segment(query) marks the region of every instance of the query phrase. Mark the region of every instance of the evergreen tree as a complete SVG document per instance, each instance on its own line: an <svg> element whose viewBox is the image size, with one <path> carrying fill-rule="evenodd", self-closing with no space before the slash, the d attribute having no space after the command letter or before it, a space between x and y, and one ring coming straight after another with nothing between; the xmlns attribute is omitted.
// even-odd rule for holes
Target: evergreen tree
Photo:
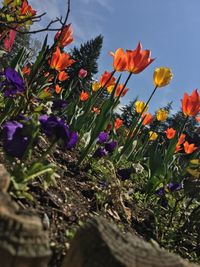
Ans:
<svg viewBox="0 0 200 267"><path fill-rule="evenodd" d="M70 78L66 81L66 85L68 86L72 83L70 82L76 83L76 90L74 91L76 94L80 92L82 88L84 89L88 86L89 86L92 80L93 75L95 75L98 71L98 66L97 61L100 55L101 50L103 41L103 37L100 35L95 38L90 40L83 44L81 44L80 48L74 47L71 51L71 57L76 61L68 71ZM87 70L87 75L81 82L78 77L78 73L81 68Z"/></svg>
<svg viewBox="0 0 200 267"><path fill-rule="evenodd" d="M137 100L137 99L136 97L133 101L129 102L130 103L120 108L121 111L120 118L121 119L123 120L123 124L128 128L131 126L133 119L134 118L136 114L135 107L135 103Z"/></svg>

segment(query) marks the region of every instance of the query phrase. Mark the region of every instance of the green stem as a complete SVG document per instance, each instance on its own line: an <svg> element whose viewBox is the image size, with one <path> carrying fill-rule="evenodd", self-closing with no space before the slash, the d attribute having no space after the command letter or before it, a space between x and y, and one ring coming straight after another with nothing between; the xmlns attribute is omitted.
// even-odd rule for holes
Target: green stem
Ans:
<svg viewBox="0 0 200 267"><path fill-rule="evenodd" d="M47 169L43 170L41 170L29 176L27 176L25 180L27 181L25 182L27 182L34 179L36 177L41 176L41 175L46 173L49 172L51 173L52 172L52 168L48 167Z"/></svg>
<svg viewBox="0 0 200 267"><path fill-rule="evenodd" d="M143 113L144 113L144 112L150 101L155 93L157 89L157 85L152 92L142 111L139 115L136 121L134 121L131 127L131 131L130 129L129 135L128 135L123 148L121 152L120 157L125 153L128 147L130 142L133 141L142 124L140 123L137 128L136 127L135 133L131 139L132 132L135 127L141 118Z"/></svg>
<svg viewBox="0 0 200 267"><path fill-rule="evenodd" d="M121 96L127 84L133 73L131 72L130 72L124 84L118 97L117 99L118 101Z"/></svg>
<svg viewBox="0 0 200 267"><path fill-rule="evenodd" d="M47 158L46 157L50 152L53 148L57 142L58 140L55 138L50 145L46 150L46 151L43 152L41 156L38 160L39 161L45 159L43 158Z"/></svg>
<svg viewBox="0 0 200 267"><path fill-rule="evenodd" d="M179 202L183 200L185 196L182 197L178 199L176 199L174 207L171 213L171 214L168 225L167 224L167 229L169 229L172 225L173 220L175 212Z"/></svg>
<svg viewBox="0 0 200 267"><path fill-rule="evenodd" d="M186 125L189 118L189 116L186 116L186 117L180 130L179 135L180 136L184 130Z"/></svg>

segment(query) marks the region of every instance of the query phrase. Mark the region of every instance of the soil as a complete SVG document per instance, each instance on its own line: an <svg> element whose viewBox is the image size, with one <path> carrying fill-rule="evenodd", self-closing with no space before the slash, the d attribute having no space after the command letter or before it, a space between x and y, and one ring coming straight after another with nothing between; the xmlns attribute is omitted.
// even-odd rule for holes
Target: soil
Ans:
<svg viewBox="0 0 200 267"><path fill-rule="evenodd" d="M44 227L49 230L50 244L52 251L52 256L48 267L60 267L69 247L70 242L74 236L78 228L91 216L103 216L117 224L122 231L131 233L147 240L152 239L150 238L157 239L153 236L154 220L152 214L148 212L140 214L136 204L125 200L124 203L124 214L120 213L112 198L108 198L105 205L100 205L96 194L105 186L102 181L96 181L96 184L91 181L91 177L88 173L90 165L79 167L77 164L77 160L79 155L77 150L69 151L65 151L58 147L57 146L47 160L53 163L58 167L57 172L59 176L56 179L56 185L48 187L45 191L42 181L42 178L36 180L29 185L30 190L29 192L33 197L33 201L25 199L17 199L18 204L25 210L30 210L39 215L43 222ZM3 160L3 153L0 153L0 160ZM185 255L179 252L180 256L184 256ZM39 148L36 154L40 154Z"/></svg>
<svg viewBox="0 0 200 267"><path fill-rule="evenodd" d="M34 201L23 199L17 200L18 204L24 209L32 210L32 211L40 216L43 222L44 226L48 228L49 232L51 249L53 254L48 267L60 267L64 256L65 256L69 247L70 240L74 237L77 228L86 221L89 217L94 216L101 215L112 221L120 225L122 230L132 232L137 234L135 230L131 227L131 224L126 222L122 216L121 218L111 201L109 204L109 208L105 209L99 206L96 199L95 190L91 185L91 180L87 174L87 168L83 169L77 167L78 151L69 152L65 152L61 149L57 148L48 160L58 165L58 173L60 177L56 179L56 186L50 186L46 191L42 184L42 180L39 179L31 183L29 187L30 189L29 193L33 196Z"/></svg>

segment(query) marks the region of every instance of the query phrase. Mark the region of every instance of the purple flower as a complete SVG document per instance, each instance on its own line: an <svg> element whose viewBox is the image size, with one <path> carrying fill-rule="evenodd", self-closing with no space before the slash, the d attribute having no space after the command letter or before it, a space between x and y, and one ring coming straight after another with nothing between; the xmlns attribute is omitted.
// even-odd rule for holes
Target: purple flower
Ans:
<svg viewBox="0 0 200 267"><path fill-rule="evenodd" d="M66 144L67 149L71 149L75 147L78 141L78 134L75 132L70 132L70 136L68 142Z"/></svg>
<svg viewBox="0 0 200 267"><path fill-rule="evenodd" d="M67 101L65 100L59 99L57 99L53 101L52 109L54 110L58 110L63 109L67 107Z"/></svg>
<svg viewBox="0 0 200 267"><path fill-rule="evenodd" d="M6 79L2 82L0 84L1 89L3 90L5 98L6 97L13 97L18 93L23 93L25 89L24 83L22 78L20 76L17 71L9 67L5 70L4 75Z"/></svg>
<svg viewBox="0 0 200 267"><path fill-rule="evenodd" d="M121 180L124 181L128 179L130 179L130 177L133 172L133 168L128 168L124 169L121 169L117 171L118 176L120 176Z"/></svg>
<svg viewBox="0 0 200 267"><path fill-rule="evenodd" d="M23 80L20 76L16 70L9 67L9 69L8 67L5 71L5 76L8 82L15 84L16 87L20 88L24 86L24 84Z"/></svg>
<svg viewBox="0 0 200 267"><path fill-rule="evenodd" d="M108 134L105 132L101 132L98 137L98 139L99 143L103 144L104 143L108 140Z"/></svg>
<svg viewBox="0 0 200 267"><path fill-rule="evenodd" d="M69 139L69 128L62 119L55 116L41 115L39 118L42 128L42 130L47 136L51 138L55 137L58 139L65 139L67 136Z"/></svg>
<svg viewBox="0 0 200 267"><path fill-rule="evenodd" d="M23 125L22 124L15 121L9 121L5 123L3 127L3 146L6 153L11 156L15 157L22 158L26 150L30 140L30 136L28 136L24 135L23 129Z"/></svg>
<svg viewBox="0 0 200 267"><path fill-rule="evenodd" d="M111 152L113 152L115 149L117 145L117 141L111 141L107 143L106 142L105 147L106 151Z"/></svg>
<svg viewBox="0 0 200 267"><path fill-rule="evenodd" d="M170 182L167 186L167 187L171 192L176 191L183 189L183 184L181 183L176 183Z"/></svg>
<svg viewBox="0 0 200 267"><path fill-rule="evenodd" d="M105 148L98 147L100 148L96 148L98 149L94 152L93 157L96 158L101 158L107 155L108 153Z"/></svg>
<svg viewBox="0 0 200 267"><path fill-rule="evenodd" d="M168 206L168 199L167 201L166 197L161 197L158 202L158 205L159 203L162 207L167 208Z"/></svg>
<svg viewBox="0 0 200 267"><path fill-rule="evenodd" d="M156 194L161 197L162 196L166 195L165 194L165 192L164 187L162 187L158 189L155 191L155 195Z"/></svg>
<svg viewBox="0 0 200 267"><path fill-rule="evenodd" d="M63 120L60 118L53 115L50 116L46 115L41 115L39 119L40 123L41 123L42 131L50 138L56 138L57 140L61 140L63 141L66 148L71 149L75 146L78 140L78 136L77 133L73 132L70 131L69 126L65 124L64 120Z"/></svg>

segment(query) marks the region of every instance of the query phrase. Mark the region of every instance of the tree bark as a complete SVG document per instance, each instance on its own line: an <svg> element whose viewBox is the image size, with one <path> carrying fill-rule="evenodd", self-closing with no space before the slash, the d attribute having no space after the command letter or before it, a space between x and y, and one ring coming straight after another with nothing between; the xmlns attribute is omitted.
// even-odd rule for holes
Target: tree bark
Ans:
<svg viewBox="0 0 200 267"><path fill-rule="evenodd" d="M88 222L84 227L80 228L71 244L69 251L63 263L62 267L195 267L199 266L191 263L190 263L176 255L169 252L156 246L152 246L151 244L129 234L123 234L114 226L109 223L103 218L98 217L90 220Z"/></svg>

